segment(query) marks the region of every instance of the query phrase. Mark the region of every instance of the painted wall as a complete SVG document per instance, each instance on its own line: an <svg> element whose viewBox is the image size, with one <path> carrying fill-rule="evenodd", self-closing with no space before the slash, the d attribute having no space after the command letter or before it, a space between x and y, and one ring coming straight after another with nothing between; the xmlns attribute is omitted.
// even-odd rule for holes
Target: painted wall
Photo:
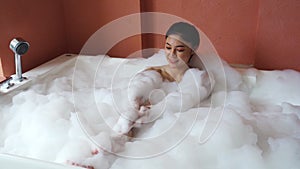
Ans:
<svg viewBox="0 0 300 169"><path fill-rule="evenodd" d="M50 60L64 53L79 53L83 45L92 34L104 25L120 17L133 13L140 13L140 7L139 0L130 0L126 1L112 0L91 0L87 1L79 0L32 0L28 1L24 0L13 0L15 1L0 0L0 69L0 81L2 76L8 77L15 73L14 54L8 47L11 40L15 37L21 37L30 43L30 49L22 58L22 66L24 72ZM113 56L125 56L130 55L138 50L141 50L141 36L134 36L123 40L115 45L108 53ZM103 41L108 40L103 38Z"/></svg>
<svg viewBox="0 0 300 169"><path fill-rule="evenodd" d="M23 0L16 0L12 1L4 0L0 0L0 57L3 70L3 75L7 77L15 73L14 54L9 48L9 44L12 39L16 37L21 37L30 43L30 49L22 58L23 71L26 71L39 65L65 52L66 46L66 39L64 26L63 11L63 5L61 0L29 0L31 1Z"/></svg>
<svg viewBox="0 0 300 169"><path fill-rule="evenodd" d="M300 41L300 24L299 20L300 16L300 0L246 0L242 1L230 0L223 1L219 0L163 0L128 0L124 1L114 0L91 0L87 1L79 0L33 0L29 1L23 0L16 0L12 1L0 0L0 64L4 68L2 73L0 69L0 75L9 76L14 73L14 57L8 46L11 39L15 37L22 37L27 40L31 45L29 51L22 59L24 71L31 69L63 53L79 53L85 43L91 35L104 25L118 18L134 13L150 11L162 12L172 14L186 19L193 23L203 31L210 39L216 48L220 56L230 63L248 64L252 64L261 69L276 69L291 68L300 70L300 51L299 47ZM108 54L112 56L125 57L144 48L158 47L159 48L163 47L163 36L154 36L150 35L144 36L137 35L123 40L115 45ZM109 35L102 40L108 40Z"/></svg>
<svg viewBox="0 0 300 169"><path fill-rule="evenodd" d="M260 0L259 14L260 16L258 22L257 40L257 44L255 62L255 67L262 69L281 69L290 68L300 70L300 0Z"/></svg>
<svg viewBox="0 0 300 169"><path fill-rule="evenodd" d="M90 0L86 1L82 0L64 0L64 6L65 24L67 39L67 46L68 52L73 53L79 53L86 42L93 34L103 26L117 19L127 15L140 12L140 0L128 0L124 1L116 0ZM138 50L141 50L141 37L139 34L138 36L130 37L120 42L113 47L108 53L109 55L114 56L125 57ZM107 42L109 37L113 37L116 33L115 31L122 31L123 27L119 27L112 31L107 34L107 38L100 39ZM94 54L92 53L85 53L88 54ZM140 19L138 21L140 24Z"/></svg>

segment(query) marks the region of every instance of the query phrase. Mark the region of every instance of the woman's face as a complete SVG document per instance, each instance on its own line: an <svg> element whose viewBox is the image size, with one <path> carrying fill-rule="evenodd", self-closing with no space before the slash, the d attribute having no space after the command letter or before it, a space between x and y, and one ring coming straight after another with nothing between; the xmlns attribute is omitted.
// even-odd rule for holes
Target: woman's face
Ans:
<svg viewBox="0 0 300 169"><path fill-rule="evenodd" d="M181 39L180 36L176 35L171 35L166 38L165 49L165 53L167 58L168 64L169 62L170 67L174 68L178 68L183 66L187 64L189 60L193 53L194 53L192 49L191 49L186 45L182 42L179 40Z"/></svg>

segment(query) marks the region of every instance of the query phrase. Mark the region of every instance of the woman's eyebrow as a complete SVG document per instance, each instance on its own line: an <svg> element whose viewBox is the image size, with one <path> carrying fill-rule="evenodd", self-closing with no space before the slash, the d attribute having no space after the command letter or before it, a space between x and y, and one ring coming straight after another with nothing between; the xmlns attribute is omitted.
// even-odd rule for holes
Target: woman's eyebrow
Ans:
<svg viewBox="0 0 300 169"><path fill-rule="evenodd" d="M183 45L176 45L178 46L174 46L177 47L186 47ZM172 46L172 45L167 42L166 43L167 45Z"/></svg>

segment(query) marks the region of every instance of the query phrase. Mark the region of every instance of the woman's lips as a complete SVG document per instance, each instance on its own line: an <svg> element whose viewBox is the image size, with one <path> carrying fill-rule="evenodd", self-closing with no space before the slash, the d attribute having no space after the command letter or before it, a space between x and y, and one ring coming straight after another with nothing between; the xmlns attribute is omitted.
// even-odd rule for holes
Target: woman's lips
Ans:
<svg viewBox="0 0 300 169"><path fill-rule="evenodd" d="M178 60L174 60L168 59L170 63L174 64L178 62Z"/></svg>

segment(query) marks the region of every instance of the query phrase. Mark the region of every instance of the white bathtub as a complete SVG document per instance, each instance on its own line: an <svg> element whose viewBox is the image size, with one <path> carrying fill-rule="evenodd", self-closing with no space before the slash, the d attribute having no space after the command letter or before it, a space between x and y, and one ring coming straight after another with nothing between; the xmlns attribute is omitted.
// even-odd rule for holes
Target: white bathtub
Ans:
<svg viewBox="0 0 300 169"><path fill-rule="evenodd" d="M34 159L30 158L24 157L8 154L0 154L0 163L1 169L77 169L81 167L78 167L69 165L65 165L51 162Z"/></svg>
<svg viewBox="0 0 300 169"><path fill-rule="evenodd" d="M75 62L75 59L77 55L73 54L64 54L60 56L59 56L56 58L31 70L22 74L22 76L27 78L28 79L21 81L23 82L13 82L11 83L15 83L14 86L11 87L7 89L8 88L0 88L0 96L12 92L10 91L15 91L19 89L23 89L27 87L31 84L33 80L35 80L41 76L43 76L45 75L52 70L60 66L63 66L63 64L66 64L71 61L71 62Z"/></svg>
<svg viewBox="0 0 300 169"><path fill-rule="evenodd" d="M166 168L199 168L199 166L206 168L229 168L233 166L237 166L249 168L275 168L271 166L284 165L284 166L293 165L296 169L299 165L300 133L299 134L300 124L300 95L297 89L300 79L300 73L293 71L280 71L240 70L242 74L241 78L238 73L231 75L229 80L232 87L239 87L235 85L242 80L245 88L250 87L246 92L240 89L235 88L235 91L228 91L228 111L224 115L224 120L221 125L220 132L216 134L216 139L212 138L212 142L208 142L208 144L198 144L200 128L205 122L204 116L199 116L193 129L182 143L163 155L151 158L135 160L123 158L118 158L114 160L109 164L102 161L107 167L112 169L129 168L133 166L143 166L146 168L155 168L155 166L163 166ZM66 89L67 92L58 93L57 96L67 93L67 97L71 97L72 89L70 84L75 84L76 88L76 81L72 83L66 79L62 78L60 82L69 86L62 85L56 88L55 83L56 78L55 75L69 71L76 63L76 55L62 55L51 61L28 72L23 75L29 79L25 84L7 91L0 93L0 152L6 152L0 155L0 169L18 169L22 168L39 169L48 169L79 168L74 166L70 166L64 163L63 159L70 159L65 157L49 160L45 156L41 156L41 160L34 158L36 154L31 155L30 158L19 155L26 154L21 151L14 155L13 149L9 152L1 151L4 142L1 142L2 137L1 110L5 105L15 101L18 103L27 99L13 98L19 94L26 93L26 89L36 88L36 82L44 83L51 82L51 92ZM118 78L122 79L131 76L132 73L142 69L145 65L143 61L130 62L123 67L118 67ZM61 144L61 149L72 152L68 156L72 160L76 160L76 156L72 159L73 154L88 152L90 148L72 136L75 140L75 145L65 147ZM87 79L93 79L94 75L89 73L89 69L97 69L88 65L95 65L95 60L91 60L87 59L82 65L77 65L87 72L77 74L83 82ZM151 152L152 148L143 146L142 142L136 141L128 144L129 152L135 150L133 145L137 145L140 150ZM118 59L108 58L103 66L116 68L125 59ZM98 81L109 82L97 77L95 83L79 85L82 89L86 89L94 86ZM54 144L49 143L51 147L43 147L37 144L43 148L41 152L53 149L58 152L62 150L58 147ZM101 77L109 79L110 75L116 75L113 70L102 73ZM101 158L96 158L88 156L87 158L91 158L89 165L94 165L97 161L101 162ZM77 101L82 101L83 106L90 106L86 98L77 98ZM174 137L168 137L172 139L162 138L163 143L170 143ZM64 129L62 124L58 130L48 131L51 134ZM150 61L152 65L162 64L155 59ZM36 127L32 130L38 133L36 135L44 133ZM33 97L38 103L40 98L46 99L37 93L38 97ZM189 113L183 115L189 122L190 118ZM157 144L153 148L160 148L161 144ZM56 114L53 115L48 118L55 118ZM47 76L53 76L49 80ZM85 90L79 90L84 94ZM79 148L81 152L75 150ZM250 159L251 163L246 163ZM103 84L105 87L110 85ZM10 141L19 141L11 139ZM285 83L289 80L289 84ZM219 96L217 92L215 96ZM65 126L69 127L69 123ZM28 135L27 139L31 139ZM49 142L54 141L49 139Z"/></svg>

